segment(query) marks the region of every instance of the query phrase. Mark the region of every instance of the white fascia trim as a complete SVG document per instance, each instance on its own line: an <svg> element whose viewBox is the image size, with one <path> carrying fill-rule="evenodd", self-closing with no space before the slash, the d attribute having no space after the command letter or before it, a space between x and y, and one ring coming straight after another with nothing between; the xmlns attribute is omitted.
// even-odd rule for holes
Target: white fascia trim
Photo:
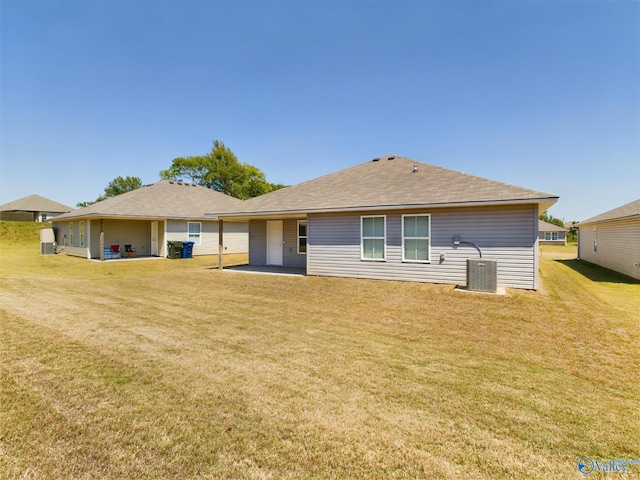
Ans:
<svg viewBox="0 0 640 480"><path fill-rule="evenodd" d="M217 214L221 219L237 217L238 218L250 218L267 216L282 217L290 217L306 215L312 213L362 212L372 211L408 210L460 207L495 206L533 204L538 205L542 203L555 203L559 197L550 197L546 198L539 198L520 200L490 201L468 202L455 202L422 204L384 205L328 208L293 210L278 210L259 212L239 212L235 213Z"/></svg>

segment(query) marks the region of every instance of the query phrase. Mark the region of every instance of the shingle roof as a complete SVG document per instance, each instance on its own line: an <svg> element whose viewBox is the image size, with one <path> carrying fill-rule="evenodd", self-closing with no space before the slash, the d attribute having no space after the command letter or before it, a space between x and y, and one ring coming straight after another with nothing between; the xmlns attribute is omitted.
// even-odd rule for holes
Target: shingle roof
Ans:
<svg viewBox="0 0 640 480"><path fill-rule="evenodd" d="M40 212L60 213L72 211L73 208L54 201L36 194L33 194L0 206L0 211L17 211Z"/></svg>
<svg viewBox="0 0 640 480"><path fill-rule="evenodd" d="M56 217L54 221L82 217L128 217L147 218L214 219L210 216L205 216L205 212L214 212L220 209L238 208L242 204L241 200L229 196L198 185L163 180L157 183L140 188L96 203L67 214Z"/></svg>
<svg viewBox="0 0 640 480"><path fill-rule="evenodd" d="M622 206L613 209L593 217L581 222L580 225L599 222L603 221L614 220L633 217L640 217L640 199L638 199Z"/></svg>
<svg viewBox="0 0 640 480"><path fill-rule="evenodd" d="M390 155L362 164L247 200L237 210L223 213L238 216L256 214L310 212L367 209L375 207L386 208L511 203L539 203L546 209L557 200L556 196L503 183L412 160L407 158Z"/></svg>
<svg viewBox="0 0 640 480"><path fill-rule="evenodd" d="M539 220L539 226L538 231L543 232L553 232L555 231L560 232L564 232L568 231L568 229L548 222L541 220Z"/></svg>

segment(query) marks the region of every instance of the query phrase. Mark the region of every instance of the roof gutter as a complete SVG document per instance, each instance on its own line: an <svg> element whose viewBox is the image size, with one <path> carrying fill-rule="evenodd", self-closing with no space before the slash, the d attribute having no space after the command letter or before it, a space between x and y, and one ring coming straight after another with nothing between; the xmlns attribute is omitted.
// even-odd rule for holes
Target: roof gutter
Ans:
<svg viewBox="0 0 640 480"><path fill-rule="evenodd" d="M160 216L138 215L124 215L102 214L91 214L72 216L64 216L62 219L61 216L52 217L50 221L53 222L83 220L103 219L118 220L148 220L152 221L173 220L192 220L196 221L209 220L213 221L217 220L217 216L210 216L208 213L200 216Z"/></svg>
<svg viewBox="0 0 640 480"><path fill-rule="evenodd" d="M223 213L211 214L207 213L204 215L217 215L220 219L237 217L242 218L270 216L287 216L304 215L312 213L360 212L365 211L398 210L409 210L433 208L469 207L488 206L522 205L533 204L544 206L545 210L555 203L559 197L540 198L519 200L491 201L465 202L454 202L422 204L385 205L367 206L345 207L336 207L312 209L275 210L255 212L248 211L244 212Z"/></svg>
<svg viewBox="0 0 640 480"><path fill-rule="evenodd" d="M591 219L584 221L578 223L579 226L588 225L598 223L629 220L636 218L640 218L640 214L631 214L627 215L613 218L596 219Z"/></svg>

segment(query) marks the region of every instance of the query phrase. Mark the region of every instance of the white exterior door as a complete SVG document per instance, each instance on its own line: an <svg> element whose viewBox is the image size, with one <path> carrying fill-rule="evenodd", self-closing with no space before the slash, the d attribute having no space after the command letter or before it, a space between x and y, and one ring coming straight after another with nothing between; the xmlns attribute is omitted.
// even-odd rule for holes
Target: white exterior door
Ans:
<svg viewBox="0 0 640 480"><path fill-rule="evenodd" d="M150 252L152 256L158 256L158 222L156 221L152 221L151 224L151 252Z"/></svg>
<svg viewBox="0 0 640 480"><path fill-rule="evenodd" d="M267 265L282 266L283 264L283 223L280 219L279 221L267 221Z"/></svg>

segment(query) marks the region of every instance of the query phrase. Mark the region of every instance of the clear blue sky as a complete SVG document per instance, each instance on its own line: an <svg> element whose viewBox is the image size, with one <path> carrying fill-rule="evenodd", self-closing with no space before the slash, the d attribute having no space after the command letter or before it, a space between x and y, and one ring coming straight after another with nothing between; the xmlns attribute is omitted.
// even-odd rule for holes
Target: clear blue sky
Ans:
<svg viewBox="0 0 640 480"><path fill-rule="evenodd" d="M571 1L288 0L190 1L57 1L3 0L0 4L0 111L0 205L33 193L73 206L79 201L94 200L115 176L139 176L145 184L156 182L175 157L205 154L215 138L222 141L243 161L259 167L271 182L294 184L389 153L561 196L548 213L567 220L582 220L640 197L640 2L635 0Z"/></svg>

